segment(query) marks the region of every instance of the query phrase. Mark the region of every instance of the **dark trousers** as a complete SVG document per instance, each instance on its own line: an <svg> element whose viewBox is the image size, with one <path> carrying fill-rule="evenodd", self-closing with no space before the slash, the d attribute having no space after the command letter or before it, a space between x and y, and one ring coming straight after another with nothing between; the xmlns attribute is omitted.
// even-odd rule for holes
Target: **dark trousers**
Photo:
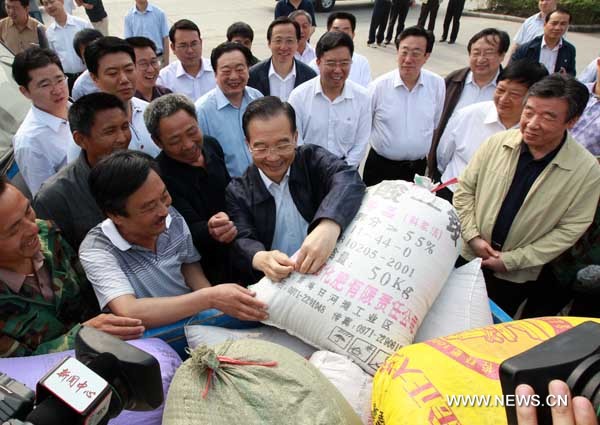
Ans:
<svg viewBox="0 0 600 425"><path fill-rule="evenodd" d="M386 37L385 38L387 42L395 41L398 36L403 30L405 26L405 22L410 6L411 0L392 0L392 2L388 24L387 29ZM393 38L394 26L397 20L396 34Z"/></svg>
<svg viewBox="0 0 600 425"><path fill-rule="evenodd" d="M422 159L413 161L396 161L388 159L380 155L371 148L364 167L363 180L368 187L379 183L384 180L403 180L413 182L415 174L423 175L426 167L426 160Z"/></svg>
<svg viewBox="0 0 600 425"><path fill-rule="evenodd" d="M368 42L370 45L376 41L379 45L383 42L389 14L391 5L390 1L382 0L375 0L369 31Z"/></svg>
<svg viewBox="0 0 600 425"><path fill-rule="evenodd" d="M427 29L432 32L434 31L435 23L439 7L439 0L428 0L427 4L422 4L420 14L417 25L425 29L425 24L429 14L429 24Z"/></svg>
<svg viewBox="0 0 600 425"><path fill-rule="evenodd" d="M548 267L544 266L540 274L536 280L522 283L516 283L495 277L494 272L482 267L489 299L492 300L510 316L514 317L521 304L526 300L528 300L520 317L521 319L534 317L549 316L555 316L570 300L569 292L558 285L550 272ZM463 257L459 257L456 263L456 268L468 262Z"/></svg>
<svg viewBox="0 0 600 425"><path fill-rule="evenodd" d="M449 40L453 42L456 40L459 31L460 23L460 19L463 11L465 0L449 0L445 17L443 25L443 30L442 39L445 40L448 38L448 33L450 25L452 21L452 29Z"/></svg>

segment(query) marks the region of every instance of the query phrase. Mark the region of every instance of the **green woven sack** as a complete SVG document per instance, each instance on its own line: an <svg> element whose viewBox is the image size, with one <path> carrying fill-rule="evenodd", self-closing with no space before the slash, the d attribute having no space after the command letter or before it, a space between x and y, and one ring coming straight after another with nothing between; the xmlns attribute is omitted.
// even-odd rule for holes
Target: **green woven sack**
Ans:
<svg viewBox="0 0 600 425"><path fill-rule="evenodd" d="M200 346L190 353L192 357L183 363L176 373L169 390L163 416L163 425L279 425L283 424L330 425L360 425L361 421L337 389L313 366L305 359L288 349L265 341L245 339L229 342L212 347Z"/></svg>

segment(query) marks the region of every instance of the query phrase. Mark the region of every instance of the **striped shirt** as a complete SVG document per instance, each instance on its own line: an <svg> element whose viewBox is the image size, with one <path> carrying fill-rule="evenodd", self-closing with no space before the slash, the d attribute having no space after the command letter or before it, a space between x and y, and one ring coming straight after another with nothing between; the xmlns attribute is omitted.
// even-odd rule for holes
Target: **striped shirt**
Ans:
<svg viewBox="0 0 600 425"><path fill-rule="evenodd" d="M167 220L166 230L157 238L156 253L138 245L132 245L122 237L112 220L107 219L92 229L83 241L79 251L80 259L89 281L91 282L102 309L111 301L122 295L133 295L137 298L177 296L191 292L184 279L181 269L181 265L200 261L200 255L194 246L190 231L182 216L171 206Z"/></svg>

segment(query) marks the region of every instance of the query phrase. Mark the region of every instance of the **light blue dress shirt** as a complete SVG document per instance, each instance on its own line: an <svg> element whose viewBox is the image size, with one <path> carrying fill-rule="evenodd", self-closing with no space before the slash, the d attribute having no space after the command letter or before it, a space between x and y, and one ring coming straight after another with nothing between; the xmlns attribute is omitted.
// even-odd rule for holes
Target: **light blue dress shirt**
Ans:
<svg viewBox="0 0 600 425"><path fill-rule="evenodd" d="M309 223L304 218L298 210L294 202L289 189L289 178L290 170L289 168L279 185L271 180L259 169L259 173L265 186L274 198L276 209L276 218L275 229L271 246L271 250L278 250L290 256L294 255L300 248L306 236Z"/></svg>
<svg viewBox="0 0 600 425"><path fill-rule="evenodd" d="M227 169L231 177L240 177L252 162L252 158L246 143L242 127L242 117L249 103L263 96L261 92L251 87L245 87L242 103L240 108L233 106L218 86L201 97L195 104L199 124L203 134L216 138L223 150Z"/></svg>
<svg viewBox="0 0 600 425"><path fill-rule="evenodd" d="M163 38L168 36L169 32L169 25L165 14L163 10L156 6L149 4L144 12L137 10L136 6L133 6L126 15L124 21L124 38L136 36L142 36L151 39L156 45L158 55L163 54Z"/></svg>

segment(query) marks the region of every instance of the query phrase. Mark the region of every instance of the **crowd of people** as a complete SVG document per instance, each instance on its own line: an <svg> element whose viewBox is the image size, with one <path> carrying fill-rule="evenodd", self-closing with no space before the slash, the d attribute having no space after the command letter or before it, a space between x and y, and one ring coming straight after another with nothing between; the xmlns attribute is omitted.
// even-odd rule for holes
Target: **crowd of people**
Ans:
<svg viewBox="0 0 600 425"><path fill-rule="evenodd" d="M442 77L424 68L435 44L432 32L420 25L403 28L408 2L392 2L399 20L396 35L397 65L372 81L368 60L355 50L356 16L341 11L328 15L325 34L314 41L315 14L309 1L280 0L266 34L271 57L261 61L252 54L254 30L244 22L234 22L224 33L224 41L204 56L201 30L192 20L182 19L170 25L163 10L145 0L138 0L126 16L124 38L108 35L106 12L100 0L75 0L89 15L89 22L72 15L65 0L41 0L54 22L46 28L32 17L28 0L6 0L7 17L0 21L0 37L15 54L12 76L32 106L13 139L15 159L32 197L31 201L3 177L0 184L0 356L21 356L67 349L80 325L92 326L126 339L140 337L147 330L217 310L243 321L266 320L267 308L246 286L265 276L279 282L293 272L316 273L332 253L337 240L357 213L367 186L426 174L449 185L437 193L456 206L465 246L457 264L481 256L490 297L511 315L526 317L555 314L571 301L573 313L598 315L597 306L585 295L571 291L576 270L599 261L597 249L579 257L580 245L598 246L600 183L600 57L577 81L575 75L575 47L564 38L571 19L568 11L551 0L539 0L540 12L525 22L512 48L507 32L490 27L470 36L466 66ZM395 22L385 20L376 42L391 42ZM457 25L449 35L445 25L442 41L456 39ZM429 13L435 18L436 1L429 0Z"/></svg>

